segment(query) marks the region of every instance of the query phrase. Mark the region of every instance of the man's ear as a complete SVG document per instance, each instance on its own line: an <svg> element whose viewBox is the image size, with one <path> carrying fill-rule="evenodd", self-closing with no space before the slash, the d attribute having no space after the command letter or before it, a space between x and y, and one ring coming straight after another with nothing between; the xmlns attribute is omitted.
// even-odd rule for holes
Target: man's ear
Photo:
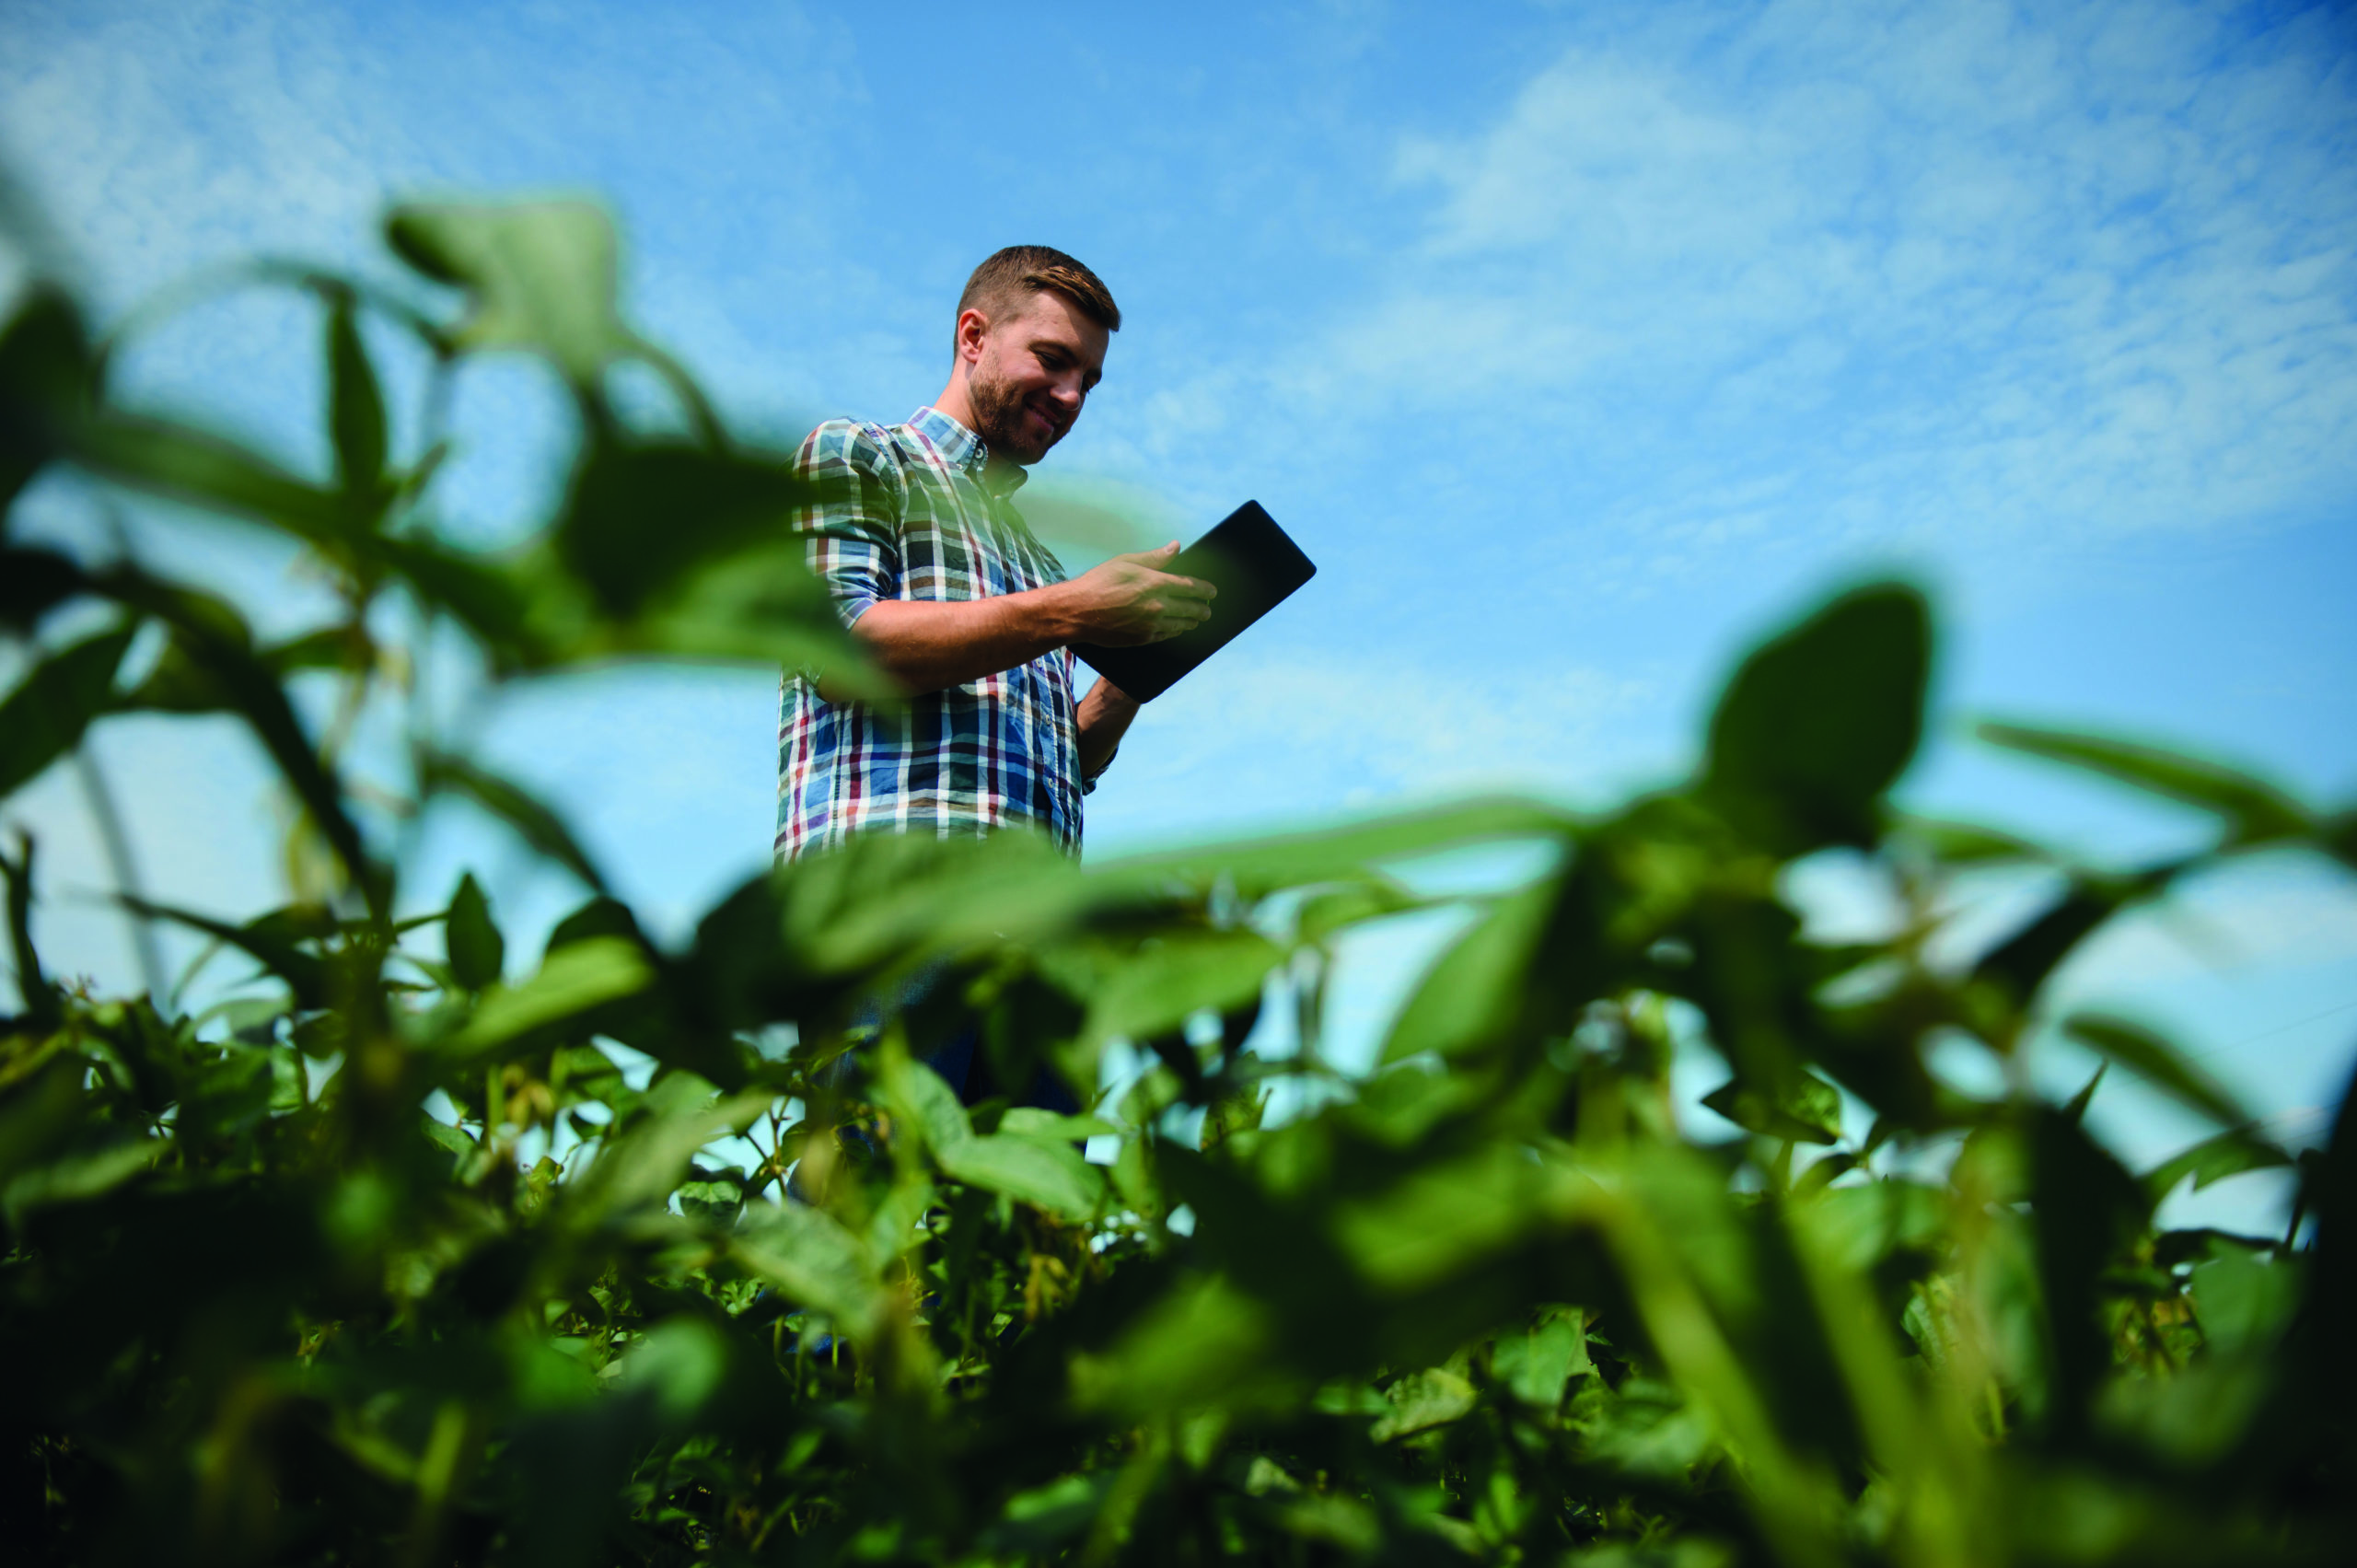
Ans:
<svg viewBox="0 0 2357 1568"><path fill-rule="evenodd" d="M955 343L959 362L969 362L979 357L982 342L991 326L989 317L978 308L970 307L959 312L956 326Z"/></svg>

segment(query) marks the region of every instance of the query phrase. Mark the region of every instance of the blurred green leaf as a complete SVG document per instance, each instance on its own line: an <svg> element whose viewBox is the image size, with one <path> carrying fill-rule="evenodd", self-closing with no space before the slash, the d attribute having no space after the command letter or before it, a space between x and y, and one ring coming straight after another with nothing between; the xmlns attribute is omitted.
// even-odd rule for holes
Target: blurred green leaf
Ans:
<svg viewBox="0 0 2357 1568"><path fill-rule="evenodd" d="M2177 1050L2156 1034L2131 1021L2102 1015L2081 1012L2063 1021L2068 1035L2130 1070L2194 1110L2229 1127L2243 1126L2251 1120L2224 1088L2187 1061Z"/></svg>
<svg viewBox="0 0 2357 1568"><path fill-rule="evenodd" d="M1732 817L1787 855L1831 844L1870 845L1878 832L1877 804L1911 761L1920 735L1931 651L1928 615L1920 594L1902 585L1881 584L1852 590L1755 651L1730 681L1712 719L1703 787Z"/></svg>
<svg viewBox="0 0 2357 1568"><path fill-rule="evenodd" d="M354 310L349 296L334 296L327 314L326 346L330 389L330 428L342 491L357 518L373 518L384 489L388 446L386 412L376 374L358 330Z"/></svg>
<svg viewBox="0 0 2357 1568"><path fill-rule="evenodd" d="M904 1118L918 1132L926 1147L941 1155L971 1140L974 1135L965 1109L950 1086L931 1066L899 1057L888 1065L885 1075L887 1095Z"/></svg>
<svg viewBox="0 0 2357 1568"><path fill-rule="evenodd" d="M470 874L463 875L450 902L446 922L446 941L452 974L460 986L477 992L494 984L502 976L505 949L505 939L492 917L487 900Z"/></svg>
<svg viewBox="0 0 2357 1568"><path fill-rule="evenodd" d="M1701 1103L1739 1126L1769 1137L1829 1146L1840 1138L1840 1099L1836 1088L1811 1074L1800 1074L1779 1092L1763 1092L1738 1080L1727 1083L1702 1097Z"/></svg>
<svg viewBox="0 0 2357 1568"><path fill-rule="evenodd" d="M335 494L301 479L226 437L162 419L118 412L92 422L79 434L74 452L78 460L107 478L178 501L272 525L309 542L333 545L343 533L343 512Z"/></svg>
<svg viewBox="0 0 2357 1568"><path fill-rule="evenodd" d="M2258 1348L2270 1341L2287 1327L2302 1298L2302 1262L2295 1255L2265 1259L2236 1250L2225 1250L2192 1270L2190 1290L2206 1340L2220 1351L2231 1353Z"/></svg>
<svg viewBox="0 0 2357 1568"><path fill-rule="evenodd" d="M1999 983L2015 1007L2026 1008L2048 979L2073 949L2119 911L2158 896L2180 871L2181 862L2119 877L2086 872L2074 877L2067 890L2026 924L1984 954L1974 966L1974 978Z"/></svg>
<svg viewBox="0 0 2357 1568"><path fill-rule="evenodd" d="M89 584L82 572L61 555L41 549L0 549L0 627L22 635L30 633L41 619L52 610L87 590Z"/></svg>
<svg viewBox="0 0 2357 1568"><path fill-rule="evenodd" d="M621 938L598 937L572 944L549 955L537 973L514 986L491 989L463 1028L441 1043L444 1050L460 1057L490 1052L531 1031L571 1023L612 1002L638 994L653 982L656 975L637 944Z"/></svg>
<svg viewBox="0 0 2357 1568"><path fill-rule="evenodd" d="M470 313L450 338L459 349L525 349L544 354L576 383L588 384L615 357L632 354L641 345L618 315L618 241L605 210L586 200L493 203L403 203L391 209L385 235L394 251L428 278L467 290Z"/></svg>
<svg viewBox="0 0 2357 1568"><path fill-rule="evenodd" d="M111 706L112 681L136 628L122 624L52 652L35 665L0 703L0 799L11 795L79 744L85 728Z"/></svg>
<svg viewBox="0 0 2357 1568"><path fill-rule="evenodd" d="M306 950L303 945L333 935L338 924L327 911L312 905L285 906L244 923L226 922L191 911L126 896L120 898L124 905L145 917L167 920L203 933L251 957L268 971L286 982L298 1005L307 1008L326 1008L336 1003L329 961L319 954Z"/></svg>
<svg viewBox="0 0 2357 1568"><path fill-rule="evenodd" d="M1999 723L1980 725L1979 735L1991 743L2095 772L2211 812L2224 823L2228 846L2240 847L2313 835L2316 827L2316 817L2273 785L2204 760L2122 740Z"/></svg>
<svg viewBox="0 0 2357 1568"><path fill-rule="evenodd" d="M1379 1059L1389 1063L1428 1051L1450 1058L1494 1043L1521 1021L1527 972L1560 892L1559 883L1551 878L1498 899L1476 925L1446 951L1398 1016Z"/></svg>
<svg viewBox="0 0 2357 1568"><path fill-rule="evenodd" d="M2238 1127L2196 1144L2147 1172L2142 1179L2148 1194L2155 1203L2171 1194L2189 1175L2196 1192L2222 1179L2255 1170L2289 1167L2293 1160L2282 1148Z"/></svg>
<svg viewBox="0 0 2357 1568"><path fill-rule="evenodd" d="M1408 1374L1393 1383L1387 1395L1391 1408L1369 1431L1371 1439L1381 1444L1458 1421L1473 1410L1478 1399L1472 1385L1458 1374L1440 1367Z"/></svg>
<svg viewBox="0 0 2357 1568"><path fill-rule="evenodd" d="M1283 958L1283 948L1249 929L1174 931L1119 958L1088 998L1087 1030L1092 1039L1141 1038L1165 1033L1202 1008L1226 1011L1259 995L1269 971Z"/></svg>
<svg viewBox="0 0 2357 1568"><path fill-rule="evenodd" d="M52 285L36 285L20 292L15 313L0 331L0 515L4 515L36 471L65 447L71 433L84 421L90 394L90 353L80 314L71 298Z"/></svg>

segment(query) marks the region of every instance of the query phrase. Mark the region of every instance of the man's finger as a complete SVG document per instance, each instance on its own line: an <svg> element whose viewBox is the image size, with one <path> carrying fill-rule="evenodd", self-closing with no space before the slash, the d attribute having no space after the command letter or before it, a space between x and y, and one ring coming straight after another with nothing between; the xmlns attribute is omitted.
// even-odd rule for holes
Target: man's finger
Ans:
<svg viewBox="0 0 2357 1568"><path fill-rule="evenodd" d="M1167 575L1165 579L1165 593L1191 600L1208 600L1217 596L1216 586L1203 580L1177 575Z"/></svg>

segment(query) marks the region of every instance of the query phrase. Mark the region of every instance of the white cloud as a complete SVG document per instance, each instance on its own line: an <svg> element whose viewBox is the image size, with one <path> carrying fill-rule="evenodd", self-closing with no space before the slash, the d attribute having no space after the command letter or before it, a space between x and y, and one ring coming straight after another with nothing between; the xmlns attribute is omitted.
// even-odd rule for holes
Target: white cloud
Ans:
<svg viewBox="0 0 2357 1568"><path fill-rule="evenodd" d="M2003 544L2270 522L2342 505L2357 483L2357 111L2329 22L2310 17L2254 39L2187 7L2110 6L2032 20L2006 6L1963 0L1918 10L1783 5L1703 29L1684 11L1603 47L1575 47L1536 73L1492 123L1470 135L1411 137L1399 149L1397 175L1434 203L1422 245L1396 262L1387 293L1307 353L1410 410L1526 401L1610 443L1594 460L1648 471L1608 525L1654 550L1665 527L1767 530L1836 545Z"/></svg>

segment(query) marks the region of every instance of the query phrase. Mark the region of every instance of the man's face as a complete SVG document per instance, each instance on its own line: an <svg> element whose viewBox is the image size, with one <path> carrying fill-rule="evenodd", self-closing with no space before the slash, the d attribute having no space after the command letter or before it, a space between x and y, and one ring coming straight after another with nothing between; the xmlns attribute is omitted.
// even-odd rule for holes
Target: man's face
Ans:
<svg viewBox="0 0 2357 1568"><path fill-rule="evenodd" d="M1109 340L1108 331L1052 290L1030 294L1019 311L991 322L979 311L969 310L959 320L959 351L969 364L969 393L976 418L976 429L993 453L1026 467L1038 461L1075 423L1089 390L1099 381Z"/></svg>

